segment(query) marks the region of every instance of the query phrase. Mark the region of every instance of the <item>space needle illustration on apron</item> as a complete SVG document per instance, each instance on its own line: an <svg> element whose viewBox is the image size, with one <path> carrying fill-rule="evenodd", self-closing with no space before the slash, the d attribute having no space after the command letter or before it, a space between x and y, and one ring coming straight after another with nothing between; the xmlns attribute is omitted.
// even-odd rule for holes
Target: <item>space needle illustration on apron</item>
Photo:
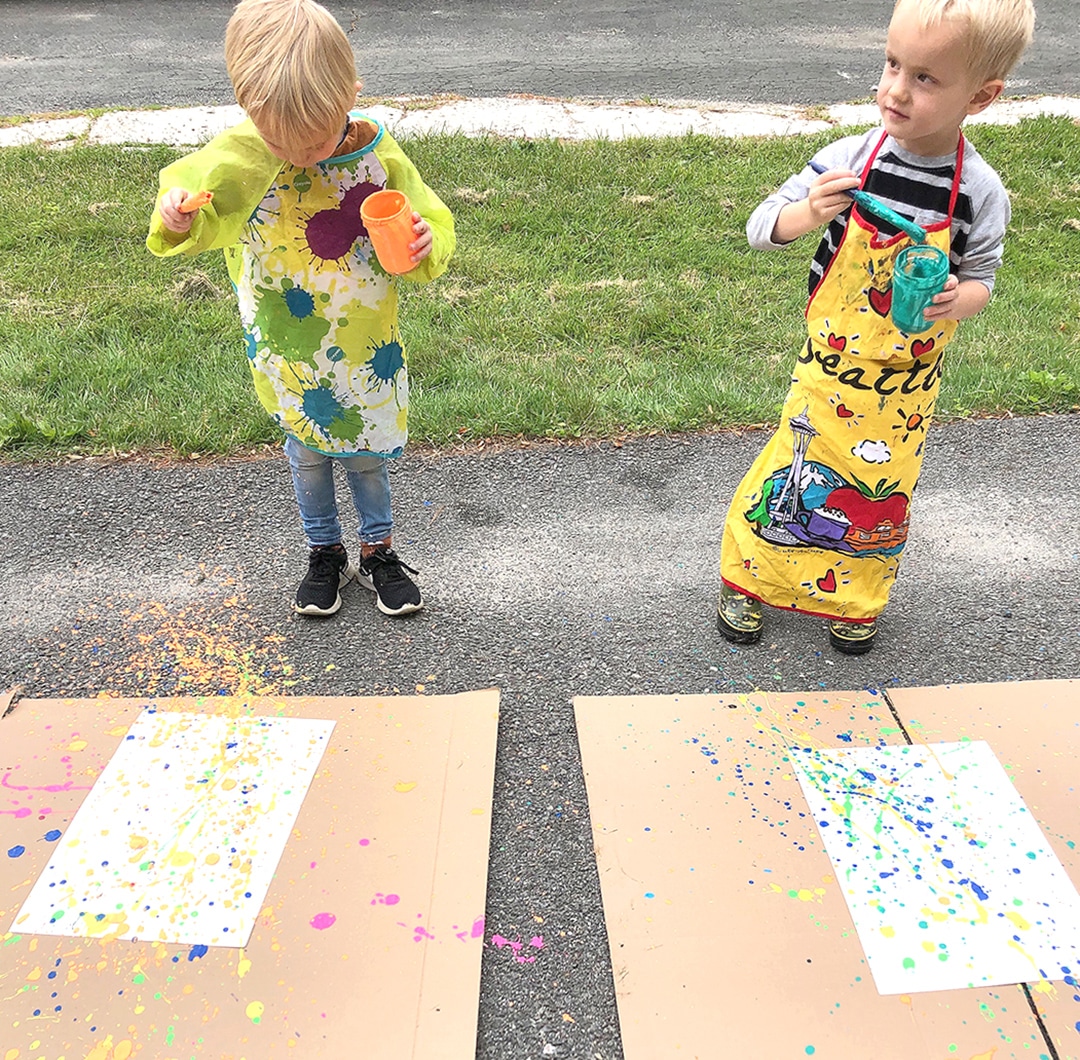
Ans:
<svg viewBox="0 0 1080 1060"><path fill-rule="evenodd" d="M956 321L938 320L917 336L898 331L891 318L894 257L913 241L903 233L881 240L876 225L853 204L841 242L806 307L808 341L799 355L778 428L737 489L725 523L721 554L721 576L727 586L777 607L850 622L871 622L885 608L908 534L911 498L921 469L926 431L937 399L945 348L956 330ZM960 137L947 217L927 229L927 243L949 253L951 221L960 185L964 143ZM860 176L863 188L885 137L884 132Z"/></svg>

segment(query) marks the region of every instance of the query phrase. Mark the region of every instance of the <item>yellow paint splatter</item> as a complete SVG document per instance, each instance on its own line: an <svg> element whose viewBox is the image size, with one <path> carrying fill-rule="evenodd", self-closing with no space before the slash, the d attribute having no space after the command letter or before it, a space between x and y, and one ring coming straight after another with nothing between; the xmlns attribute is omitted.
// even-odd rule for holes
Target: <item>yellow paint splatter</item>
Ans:
<svg viewBox="0 0 1080 1060"><path fill-rule="evenodd" d="M148 839L145 837L137 835L132 835L128 841L132 849L139 850L146 847L148 844Z"/></svg>
<svg viewBox="0 0 1080 1060"><path fill-rule="evenodd" d="M265 1010L264 1004L259 1001L252 1001L247 1007L245 1011L247 1016L252 1022L256 1023L260 1022L262 1016Z"/></svg>
<svg viewBox="0 0 1080 1060"><path fill-rule="evenodd" d="M109 1060L110 1053L112 1052L113 1042L111 1033L101 1042L94 1046L94 1047L87 1056L86 1060Z"/></svg>
<svg viewBox="0 0 1080 1060"><path fill-rule="evenodd" d="M127 733L129 727L121 725L107 731L106 735L115 736L121 736Z"/></svg>
<svg viewBox="0 0 1080 1060"><path fill-rule="evenodd" d="M1020 914L1014 911L1010 911L1005 913L1006 918L1010 919L1020 930L1029 930L1031 926L1029 922Z"/></svg>
<svg viewBox="0 0 1080 1060"><path fill-rule="evenodd" d="M116 1045L113 1055L113 1060L128 1060L132 1053L133 1049L133 1043L129 1040L123 1040Z"/></svg>
<svg viewBox="0 0 1080 1060"><path fill-rule="evenodd" d="M417 782L399 782L394 785L394 790L400 793L406 793L412 790L417 786Z"/></svg>
<svg viewBox="0 0 1080 1060"><path fill-rule="evenodd" d="M891 938L895 936L895 929L891 926L883 926L879 929L882 935L887 938Z"/></svg>
<svg viewBox="0 0 1080 1060"><path fill-rule="evenodd" d="M73 751L80 751L86 748L88 744L86 740L79 739L71 742L68 746L68 750Z"/></svg>
<svg viewBox="0 0 1080 1060"><path fill-rule="evenodd" d="M208 854L205 860L207 865L213 865L217 864L220 860L220 855L216 853Z"/></svg>
<svg viewBox="0 0 1080 1060"><path fill-rule="evenodd" d="M242 979L247 975L251 968L252 961L245 957L241 957L238 961L237 968L237 978Z"/></svg>
<svg viewBox="0 0 1080 1060"><path fill-rule="evenodd" d="M42 973L40 967L35 967L31 972L27 974L26 979L29 981L35 981L39 979Z"/></svg>
<svg viewBox="0 0 1080 1060"><path fill-rule="evenodd" d="M17 1048L12 1048L7 1051L5 1055L5 1060L17 1060L20 1054L20 1050Z"/></svg>

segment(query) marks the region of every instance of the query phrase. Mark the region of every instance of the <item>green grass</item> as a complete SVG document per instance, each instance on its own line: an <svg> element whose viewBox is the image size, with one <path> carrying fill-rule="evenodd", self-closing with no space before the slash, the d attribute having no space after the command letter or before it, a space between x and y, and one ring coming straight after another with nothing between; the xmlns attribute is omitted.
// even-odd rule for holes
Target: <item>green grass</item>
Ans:
<svg viewBox="0 0 1080 1060"><path fill-rule="evenodd" d="M411 358L413 441L443 444L466 437L570 437L727 427L775 420L799 339L811 236L786 254L750 251L743 230L749 211L827 137L727 141L694 135L679 139L571 144L440 136L407 141L410 156L455 212L459 249L448 273L432 285L404 291L401 322ZM232 294L220 255L166 262L151 257L143 243L158 172L175 150L76 146L60 153L31 147L0 151L0 452L32 456L139 449L226 453L277 439L277 431L254 400ZM1065 119L1039 119L1014 127L974 127L970 137L1013 192L1014 214L995 300L981 316L964 324L950 352L937 413L941 417L1068 411L1080 404L1080 127Z"/></svg>

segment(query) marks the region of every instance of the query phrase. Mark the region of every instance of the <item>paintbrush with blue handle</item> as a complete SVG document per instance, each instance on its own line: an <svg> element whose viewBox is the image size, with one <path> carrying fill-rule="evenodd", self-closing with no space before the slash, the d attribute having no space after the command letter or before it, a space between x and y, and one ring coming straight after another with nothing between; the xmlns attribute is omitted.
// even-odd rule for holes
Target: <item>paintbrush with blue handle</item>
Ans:
<svg viewBox="0 0 1080 1060"><path fill-rule="evenodd" d="M925 243L927 236L926 231L920 226L899 214L871 194L860 189L850 189L845 192L863 209L888 222L906 234L916 243ZM826 167L812 159L808 164L815 172L822 174L828 171Z"/></svg>

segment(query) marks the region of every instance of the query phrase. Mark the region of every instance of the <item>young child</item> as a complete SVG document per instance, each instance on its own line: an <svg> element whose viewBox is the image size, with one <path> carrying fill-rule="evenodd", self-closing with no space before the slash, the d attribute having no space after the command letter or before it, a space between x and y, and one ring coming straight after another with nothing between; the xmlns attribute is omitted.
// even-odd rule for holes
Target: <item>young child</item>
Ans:
<svg viewBox="0 0 1080 1060"><path fill-rule="evenodd" d="M806 344L798 357L779 428L737 488L723 531L718 629L730 642L757 642L763 626L761 602L826 618L831 645L849 655L871 649L908 533L909 511L942 372L943 353L960 320L977 314L989 300L1011 209L999 178L959 132L963 120L992 104L1031 38L1035 19L1031 0L897 0L889 27L884 68L876 95L883 127L829 145L755 210L746 227L752 247L779 248L822 225L827 226L810 267ZM903 231L854 205L848 191L860 187L927 231L927 241L949 255L949 281L925 312L926 330L911 335L897 329L890 317L894 257L913 242Z"/></svg>
<svg viewBox="0 0 1080 1060"><path fill-rule="evenodd" d="M248 357L258 399L282 428L302 524L310 551L308 569L295 595L294 609L302 615L332 615L341 607L339 588L354 577L375 592L378 609L395 617L422 608L422 596L393 548L388 460L401 454L407 438L408 376L397 318L397 280L379 265L359 212L364 198L385 187L404 191L413 207L410 282L426 282L444 272L455 245L452 216L380 122L351 110L360 87L348 38L330 13L312 0L241 0L226 26L225 61L235 94L248 119L160 172L160 190L146 245L155 255L166 256L223 248L237 292ZM351 566L343 544L333 479L335 465L343 467L358 517L361 555L358 567ZM200 192L212 192L212 200L188 213Z"/></svg>

